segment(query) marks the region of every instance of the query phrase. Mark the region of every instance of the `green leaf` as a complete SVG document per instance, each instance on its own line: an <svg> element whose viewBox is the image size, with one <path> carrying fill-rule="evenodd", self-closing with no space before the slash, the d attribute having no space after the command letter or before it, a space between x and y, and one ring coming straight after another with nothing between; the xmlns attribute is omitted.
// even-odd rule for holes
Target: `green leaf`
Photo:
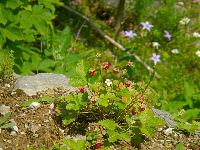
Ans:
<svg viewBox="0 0 200 150"><path fill-rule="evenodd" d="M13 41L22 40L22 35L18 28L12 27L7 27L2 29L1 28L1 32L3 36L8 38L9 40Z"/></svg>
<svg viewBox="0 0 200 150"><path fill-rule="evenodd" d="M0 125L1 125L9 118L12 113L10 112L6 113L3 117L0 118Z"/></svg>
<svg viewBox="0 0 200 150"><path fill-rule="evenodd" d="M23 3L19 0L7 0L6 5L7 8L15 9L21 5Z"/></svg>
<svg viewBox="0 0 200 150"><path fill-rule="evenodd" d="M119 133L114 131L115 130L107 130L107 134L109 135L108 141L111 142L116 142L119 138Z"/></svg>
<svg viewBox="0 0 200 150"><path fill-rule="evenodd" d="M97 104L101 106L108 107L109 101L108 96L103 94L101 94L99 99L97 100Z"/></svg>
<svg viewBox="0 0 200 150"><path fill-rule="evenodd" d="M1 22L4 26L6 24L8 20L7 19L8 11L10 10L5 9L3 5L0 4L0 24Z"/></svg>
<svg viewBox="0 0 200 150"><path fill-rule="evenodd" d="M192 83L186 82L184 84L184 96L186 100L190 107L191 108L193 108L193 104L192 97L195 93L195 87Z"/></svg>
<svg viewBox="0 0 200 150"><path fill-rule="evenodd" d="M116 128L117 126L118 128L118 124L114 122L116 121L109 119L104 119L106 120L99 121L98 124L109 130L115 130Z"/></svg>
<svg viewBox="0 0 200 150"><path fill-rule="evenodd" d="M178 145L177 143L175 150L185 150L185 148L182 142L181 141Z"/></svg>
<svg viewBox="0 0 200 150"><path fill-rule="evenodd" d="M187 121L191 119L197 118L198 117L200 113L200 109L195 108L197 109L193 108L195 109L190 109L186 110L184 114L183 115L184 120Z"/></svg>
<svg viewBox="0 0 200 150"><path fill-rule="evenodd" d="M200 130L200 122L193 121L192 123L182 122L181 122L177 124L177 128L180 129L185 130L191 134L197 130Z"/></svg>
<svg viewBox="0 0 200 150"><path fill-rule="evenodd" d="M0 127L3 128L4 128L4 129L13 127L15 125L13 122L9 123L8 123Z"/></svg>
<svg viewBox="0 0 200 150"><path fill-rule="evenodd" d="M30 106L31 103L36 102L41 102L52 103L54 100L54 98L49 96L44 96L40 98L34 98L25 100L22 104L22 107L26 107Z"/></svg>
<svg viewBox="0 0 200 150"><path fill-rule="evenodd" d="M71 149L69 150L82 150L86 149L86 141L84 140L79 140L71 139L67 139L63 142Z"/></svg>
<svg viewBox="0 0 200 150"><path fill-rule="evenodd" d="M71 39L71 31L69 27L67 25L62 32L54 34L53 37L53 50L62 53L60 54L65 54L67 52L67 48L69 47Z"/></svg>
<svg viewBox="0 0 200 150"><path fill-rule="evenodd" d="M59 6L63 4L58 0L38 0L39 5L40 4L42 4L46 7L44 8L49 8L54 14L55 12L55 5Z"/></svg>
<svg viewBox="0 0 200 150"><path fill-rule="evenodd" d="M71 123L76 120L76 117L72 115L66 115L68 116L64 116L63 120L62 118L62 123L65 125L69 125Z"/></svg>
<svg viewBox="0 0 200 150"><path fill-rule="evenodd" d="M139 119L141 123L141 127L140 128L141 132L148 136L149 137L153 136L154 132L156 128L157 127L165 125L165 122L159 118L154 116L153 112L150 110L146 110L143 112L141 112L140 116L139 114Z"/></svg>
<svg viewBox="0 0 200 150"><path fill-rule="evenodd" d="M70 79L70 84L73 86L82 86L87 84L86 75L87 75L85 69L86 71L83 61L81 61L77 64L76 69L75 71Z"/></svg>
<svg viewBox="0 0 200 150"><path fill-rule="evenodd" d="M120 132L119 137L120 140L125 140L123 141L130 142L131 140L130 135L128 133L124 132Z"/></svg>
<svg viewBox="0 0 200 150"><path fill-rule="evenodd" d="M44 70L50 67L54 67L55 65L55 64L54 60L50 59L45 59L39 64L38 69L40 70Z"/></svg>

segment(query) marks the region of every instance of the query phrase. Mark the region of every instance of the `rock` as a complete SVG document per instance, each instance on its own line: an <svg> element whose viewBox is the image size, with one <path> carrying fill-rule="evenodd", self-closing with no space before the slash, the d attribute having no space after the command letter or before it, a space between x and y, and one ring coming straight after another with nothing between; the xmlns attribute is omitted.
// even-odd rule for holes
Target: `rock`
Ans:
<svg viewBox="0 0 200 150"><path fill-rule="evenodd" d="M10 107L5 105L1 105L0 108L0 114L4 115L9 112L10 112Z"/></svg>
<svg viewBox="0 0 200 150"><path fill-rule="evenodd" d="M169 128L163 131L166 136L167 134L167 136L173 133L173 128Z"/></svg>
<svg viewBox="0 0 200 150"><path fill-rule="evenodd" d="M40 128L41 126L41 124L31 124L30 127L30 131L35 134Z"/></svg>
<svg viewBox="0 0 200 150"><path fill-rule="evenodd" d="M12 131L17 132L18 132L18 128L16 122L15 123L14 119L12 119L9 121L15 125L12 127L12 129L11 134L12 132Z"/></svg>
<svg viewBox="0 0 200 150"><path fill-rule="evenodd" d="M39 73L39 74L31 76L19 76L15 74L14 74L16 81L15 90L19 89L25 92L28 96L32 96L37 94L37 92L41 92L50 89L60 88L69 89L68 80L65 76L61 74L45 73Z"/></svg>
<svg viewBox="0 0 200 150"><path fill-rule="evenodd" d="M33 102L29 105L29 109L30 107L31 109L40 107L41 104L38 102Z"/></svg>
<svg viewBox="0 0 200 150"><path fill-rule="evenodd" d="M168 127L172 127L176 126L177 123L176 122L172 120L170 113L169 113L165 111L153 108L152 109L153 113L154 111L154 115L162 119L166 122L166 126Z"/></svg>

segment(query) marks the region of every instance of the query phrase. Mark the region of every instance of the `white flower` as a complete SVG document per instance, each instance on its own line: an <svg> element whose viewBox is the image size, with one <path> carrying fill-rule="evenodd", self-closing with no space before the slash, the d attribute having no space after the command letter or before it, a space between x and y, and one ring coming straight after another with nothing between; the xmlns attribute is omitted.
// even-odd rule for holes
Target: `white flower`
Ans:
<svg viewBox="0 0 200 150"><path fill-rule="evenodd" d="M105 84L106 82L107 86L111 86L112 85L112 81L110 79L106 79Z"/></svg>
<svg viewBox="0 0 200 150"><path fill-rule="evenodd" d="M199 38L200 38L200 33L196 32L195 31L192 35L194 36L192 37Z"/></svg>
<svg viewBox="0 0 200 150"><path fill-rule="evenodd" d="M152 42L153 48L154 46L157 50L160 46L160 44L158 42Z"/></svg>
<svg viewBox="0 0 200 150"><path fill-rule="evenodd" d="M185 17L183 18L178 22L182 25L187 25L190 21L191 20L187 17Z"/></svg>
<svg viewBox="0 0 200 150"><path fill-rule="evenodd" d="M174 54L178 54L179 52L179 50L177 49L173 49L170 51Z"/></svg>
<svg viewBox="0 0 200 150"><path fill-rule="evenodd" d="M195 54L199 57L200 57L200 50L197 50Z"/></svg>

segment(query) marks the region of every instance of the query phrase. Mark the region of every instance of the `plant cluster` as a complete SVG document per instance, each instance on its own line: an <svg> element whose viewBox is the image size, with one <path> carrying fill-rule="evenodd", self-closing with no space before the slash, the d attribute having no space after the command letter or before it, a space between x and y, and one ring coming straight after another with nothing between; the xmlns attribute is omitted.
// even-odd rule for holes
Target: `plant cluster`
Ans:
<svg viewBox="0 0 200 150"><path fill-rule="evenodd" d="M123 67L119 66L114 67L110 63L106 62L102 63L98 68L88 68L84 66L83 62L81 62L77 65L76 72L73 79L72 77L71 84L79 86L79 93L61 97L57 104L57 115L61 117L63 125L68 126L72 131L74 126L76 132L80 130L80 134L86 134L87 147L99 148L104 146L107 147L111 146L116 143L123 142L131 144L133 142L133 137L137 136L141 136L144 134L149 137L153 136L156 127L164 125L165 122L154 116L151 110L152 104L153 94L149 87L143 83L135 83L126 78L128 71L131 67L131 62L128 62L126 66Z"/></svg>

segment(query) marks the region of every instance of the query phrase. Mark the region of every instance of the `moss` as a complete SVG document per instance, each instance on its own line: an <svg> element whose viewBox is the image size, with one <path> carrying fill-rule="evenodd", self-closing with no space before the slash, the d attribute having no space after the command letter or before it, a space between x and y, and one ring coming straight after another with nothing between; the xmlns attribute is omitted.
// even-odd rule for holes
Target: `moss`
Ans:
<svg viewBox="0 0 200 150"><path fill-rule="evenodd" d="M13 53L12 51L4 50L6 49L1 49L0 52L0 79L4 81L5 80L7 80L11 78L13 74L13 70L14 60Z"/></svg>

